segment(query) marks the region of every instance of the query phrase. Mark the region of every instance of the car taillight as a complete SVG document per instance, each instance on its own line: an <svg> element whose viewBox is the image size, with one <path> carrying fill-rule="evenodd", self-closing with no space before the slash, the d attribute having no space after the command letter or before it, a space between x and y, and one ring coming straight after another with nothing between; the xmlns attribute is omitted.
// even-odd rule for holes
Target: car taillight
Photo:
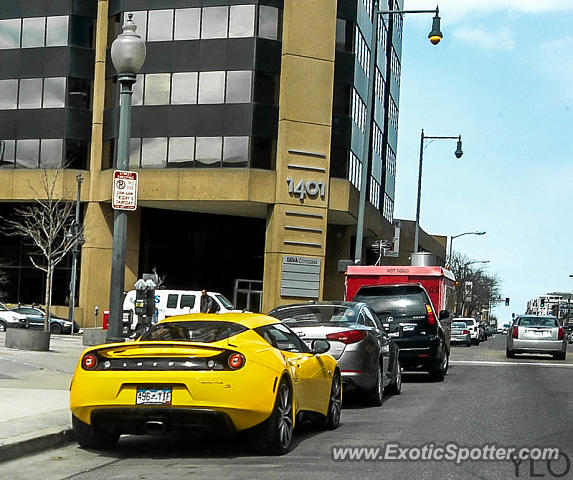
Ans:
<svg viewBox="0 0 573 480"><path fill-rule="evenodd" d="M82 367L87 370L92 370L96 368L98 364L98 358L93 354L86 354L82 359Z"/></svg>
<svg viewBox="0 0 573 480"><path fill-rule="evenodd" d="M518 337L518 326L514 326L512 332L512 338L517 339Z"/></svg>
<svg viewBox="0 0 573 480"><path fill-rule="evenodd" d="M245 358L242 354L238 353L235 353L228 358L228 364L231 369L236 370L243 367L245 363Z"/></svg>
<svg viewBox="0 0 573 480"><path fill-rule="evenodd" d="M558 334L558 338L559 340L563 340L564 338L564 331L563 327L559 327Z"/></svg>
<svg viewBox="0 0 573 480"><path fill-rule="evenodd" d="M347 331L339 332L327 334L326 337L327 340L339 341L345 344L349 344L356 343L364 339L367 335L366 331L360 330L349 330Z"/></svg>
<svg viewBox="0 0 573 480"><path fill-rule="evenodd" d="M425 307L426 307L428 322L429 325L436 325L436 318L431 306L428 304L426 304Z"/></svg>
<svg viewBox="0 0 573 480"><path fill-rule="evenodd" d="M463 330L462 334L466 335L470 333L469 330Z"/></svg>

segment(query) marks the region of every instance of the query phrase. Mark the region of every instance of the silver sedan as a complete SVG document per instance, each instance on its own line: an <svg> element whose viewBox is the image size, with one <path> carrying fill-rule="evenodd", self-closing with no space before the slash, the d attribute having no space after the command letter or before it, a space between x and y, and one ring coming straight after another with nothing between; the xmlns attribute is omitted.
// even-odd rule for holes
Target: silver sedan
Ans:
<svg viewBox="0 0 573 480"><path fill-rule="evenodd" d="M469 347L471 346L472 342L470 332L465 322L457 322L453 321L451 325L451 335L450 342L451 344L458 343L462 343Z"/></svg>
<svg viewBox="0 0 573 480"><path fill-rule="evenodd" d="M567 342L564 329L560 324L557 318L553 316L542 316L524 315L515 319L506 336L506 356L509 358L515 358L515 353L543 353L552 354L555 359L562 360L566 359Z"/></svg>

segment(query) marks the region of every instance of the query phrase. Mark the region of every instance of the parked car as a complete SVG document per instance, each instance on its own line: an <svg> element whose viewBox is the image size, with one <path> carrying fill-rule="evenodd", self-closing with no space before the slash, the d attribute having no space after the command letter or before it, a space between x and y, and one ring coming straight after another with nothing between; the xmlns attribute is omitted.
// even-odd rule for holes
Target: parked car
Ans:
<svg viewBox="0 0 573 480"><path fill-rule="evenodd" d="M472 342L470 333L467 326L464 322L460 322L454 321L451 325L451 336L450 341L452 344L457 343L464 343L467 347L471 347Z"/></svg>
<svg viewBox="0 0 573 480"><path fill-rule="evenodd" d="M7 328L27 328L28 324L26 316L22 315L7 308L6 305L0 302L0 332L5 332Z"/></svg>
<svg viewBox="0 0 573 480"><path fill-rule="evenodd" d="M459 318L454 318L453 322L464 322L468 328L472 341L473 345L477 345L480 343L482 336L478 323L474 318L469 318L461 317Z"/></svg>
<svg viewBox="0 0 573 480"><path fill-rule="evenodd" d="M70 387L70 404L74 434L81 448L112 449L122 434L159 434L178 432L196 436L242 432L251 432L259 444L269 453L284 454L291 448L293 431L301 418L307 417L326 430L338 428L341 413L342 393L340 371L335 359L326 352L330 346L327 341L317 340L308 347L288 326L269 316L250 313L228 313L224 315L210 314L195 314L172 317L157 324L135 342L105 344L87 349L78 362Z"/></svg>
<svg viewBox="0 0 573 480"><path fill-rule="evenodd" d="M46 313L41 308L26 306L12 308L13 311L23 315L27 318L29 328L38 329L45 328ZM50 319L50 333L55 334L67 334L71 333L71 328L72 324L69 320L55 316L52 312ZM80 332L80 326L74 321L74 333Z"/></svg>
<svg viewBox="0 0 573 480"><path fill-rule="evenodd" d="M498 327L497 329L497 333L500 334L504 333L504 327Z"/></svg>
<svg viewBox="0 0 573 480"><path fill-rule="evenodd" d="M272 310L269 315L278 319L288 326L309 345L315 340L326 340L331 344L328 353L335 358L340 366L344 388L366 392L366 401L375 406L381 405L384 389L390 393L399 394L401 390L401 371L397 345L388 335L375 312L367 304L354 302L313 302L309 303L280 306Z"/></svg>
<svg viewBox="0 0 573 480"><path fill-rule="evenodd" d="M450 349L450 327L449 323L450 315L447 310L443 310L437 315L431 300L425 288L421 284L413 283L411 284L369 285L360 288L354 297L354 301L363 302L369 305L378 316L389 335L397 344L400 349L399 355L401 366L404 370L426 370L432 378L439 381L443 380L448 370Z"/></svg>
<svg viewBox="0 0 573 480"><path fill-rule="evenodd" d="M565 331L555 316L544 316L524 315L516 318L508 333L506 341L506 357L515 359L515 355L521 353L544 353L551 354L555 359L562 360L566 359L567 342Z"/></svg>

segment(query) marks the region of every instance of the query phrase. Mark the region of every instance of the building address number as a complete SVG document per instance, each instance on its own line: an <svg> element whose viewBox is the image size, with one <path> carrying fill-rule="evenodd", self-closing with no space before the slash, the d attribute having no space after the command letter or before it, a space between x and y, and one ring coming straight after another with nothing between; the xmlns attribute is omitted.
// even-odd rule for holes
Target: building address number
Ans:
<svg viewBox="0 0 573 480"><path fill-rule="evenodd" d="M325 188L326 190L325 182L313 180L308 180L302 179L297 182L291 177L287 177L287 181L289 194L294 195L298 195L301 200L308 196L312 198L319 196L324 199L325 197Z"/></svg>

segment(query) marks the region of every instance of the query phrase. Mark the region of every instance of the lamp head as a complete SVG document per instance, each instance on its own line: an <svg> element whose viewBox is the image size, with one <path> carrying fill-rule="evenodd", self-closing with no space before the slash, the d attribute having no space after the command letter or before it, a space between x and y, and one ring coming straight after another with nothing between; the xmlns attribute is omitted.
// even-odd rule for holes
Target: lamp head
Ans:
<svg viewBox="0 0 573 480"><path fill-rule="evenodd" d="M130 74L135 75L141 68L145 60L146 52L146 48L144 40L135 32L137 25L132 21L133 14L129 13L122 28L122 32L113 42L111 48L111 54L112 62L118 73L123 74Z"/></svg>
<svg viewBox="0 0 573 480"><path fill-rule="evenodd" d="M457 142L457 147L455 153L455 155L458 159L462 157L463 153L462 146L461 134Z"/></svg>
<svg viewBox="0 0 573 480"><path fill-rule="evenodd" d="M432 28L428 36L429 40L433 45L437 45L442 39L443 35L440 29L440 21L439 10L437 6L435 15L433 18Z"/></svg>

